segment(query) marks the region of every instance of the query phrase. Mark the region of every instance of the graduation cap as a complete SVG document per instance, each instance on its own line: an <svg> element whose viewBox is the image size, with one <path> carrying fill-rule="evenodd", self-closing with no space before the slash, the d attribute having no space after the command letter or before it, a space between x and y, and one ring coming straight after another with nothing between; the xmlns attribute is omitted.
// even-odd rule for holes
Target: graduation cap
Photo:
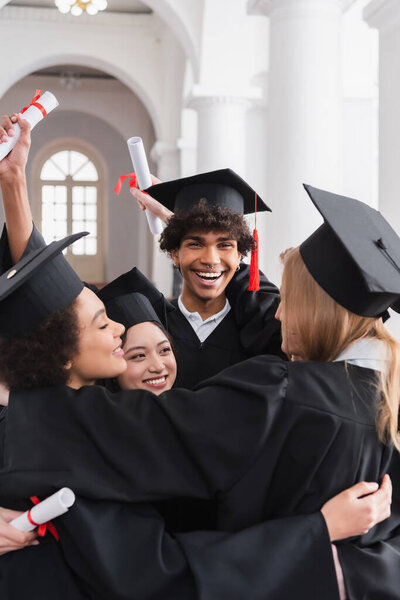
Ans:
<svg viewBox="0 0 400 600"><path fill-rule="evenodd" d="M137 293L128 293L105 301L104 303L106 308L107 315L112 319L124 325L126 330L137 324L150 321L162 324L158 316L150 302L143 294Z"/></svg>
<svg viewBox="0 0 400 600"><path fill-rule="evenodd" d="M248 184L237 174L232 169L226 168L175 180L155 185L144 190L171 211L177 211L188 212L198 204L201 199L205 198L210 205L218 205L240 214L249 214L271 210ZM257 291L259 287L258 250L259 239L255 221L255 227L253 233L255 247L251 254L249 291Z"/></svg>
<svg viewBox="0 0 400 600"><path fill-rule="evenodd" d="M383 316L389 307L400 313L400 238L384 218L380 212L359 201L304 185L305 189L316 207L324 218L324 223L308 238L300 245L300 253L309 272L321 287L338 303L355 314L367 317L376 317Z"/></svg>
<svg viewBox="0 0 400 600"><path fill-rule="evenodd" d="M255 191L238 175L232 169L226 168L162 183L149 187L145 191L171 211L189 211L197 205L202 198L206 198L209 204L224 207L241 214L250 214L255 212ZM269 207L257 195L257 211L272 211Z"/></svg>
<svg viewBox="0 0 400 600"><path fill-rule="evenodd" d="M45 246L37 249L28 254L0 277L0 335L12 338L27 334L35 330L46 318L70 305L81 292L84 285L62 254L62 250L88 233L84 232L74 234Z"/></svg>
<svg viewBox="0 0 400 600"><path fill-rule="evenodd" d="M117 307L116 301L121 297L129 295L142 295L146 297L156 314L157 320L167 324L167 313L176 309L153 284L142 274L140 270L135 267L120 276L105 286L100 290L97 291L98 297L105 303L107 314L113 305ZM113 319L122 323L128 328L126 322L109 314ZM153 319L143 319L146 320L155 320ZM129 302L128 298L124 299Z"/></svg>

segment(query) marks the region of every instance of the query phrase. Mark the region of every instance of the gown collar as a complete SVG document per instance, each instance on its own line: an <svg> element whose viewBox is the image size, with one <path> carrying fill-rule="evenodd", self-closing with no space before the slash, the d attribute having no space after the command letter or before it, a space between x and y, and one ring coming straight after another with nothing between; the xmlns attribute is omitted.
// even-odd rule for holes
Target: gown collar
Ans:
<svg viewBox="0 0 400 600"><path fill-rule="evenodd" d="M372 369L378 371L385 371L390 363L390 353L385 342L374 338L365 338L359 340L344 350L333 362L344 361L362 367Z"/></svg>

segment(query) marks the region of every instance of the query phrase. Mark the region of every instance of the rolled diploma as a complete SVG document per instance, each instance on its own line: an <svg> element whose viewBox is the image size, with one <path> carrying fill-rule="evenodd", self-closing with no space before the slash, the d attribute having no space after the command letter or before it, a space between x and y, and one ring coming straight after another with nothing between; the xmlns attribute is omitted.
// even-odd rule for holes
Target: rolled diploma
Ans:
<svg viewBox="0 0 400 600"><path fill-rule="evenodd" d="M132 163L136 174L139 187L142 190L151 186L152 184L150 173L146 156L142 140L140 137L135 136L128 139L127 143L131 157ZM151 233L154 235L160 234L164 228L163 222L150 211L146 209L146 215Z"/></svg>
<svg viewBox="0 0 400 600"><path fill-rule="evenodd" d="M16 134L6 142L0 143L0 161L8 155L17 142L20 136L20 126L16 123L12 125ZM23 113L23 118L27 120L30 126L31 130L44 118L42 113L39 108L32 105ZM55 97L51 92L45 91L40 97L37 102L43 106L47 114L57 107L59 103Z"/></svg>
<svg viewBox="0 0 400 600"><path fill-rule="evenodd" d="M38 525L45 523L67 512L70 507L75 503L75 494L70 488L63 488L33 507L30 511L31 519ZM31 523L28 518L28 511L10 522L10 525L22 531L30 531L34 530L36 526Z"/></svg>

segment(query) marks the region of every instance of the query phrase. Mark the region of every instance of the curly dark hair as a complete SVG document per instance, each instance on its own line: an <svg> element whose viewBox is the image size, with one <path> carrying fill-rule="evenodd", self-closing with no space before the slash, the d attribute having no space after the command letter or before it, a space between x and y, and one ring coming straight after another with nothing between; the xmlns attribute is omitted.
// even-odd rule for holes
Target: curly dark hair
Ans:
<svg viewBox="0 0 400 600"><path fill-rule="evenodd" d="M230 236L237 241L238 251L244 256L254 248L254 241L247 224L242 215L220 206L208 203L207 199L202 198L199 203L188 212L184 211L176 211L169 221L167 226L162 233L160 237L160 249L171 255L172 251L179 249L183 237L190 232L228 232Z"/></svg>
<svg viewBox="0 0 400 600"><path fill-rule="evenodd" d="M79 336L79 324L74 302L66 308L55 313L49 317L33 332L23 337L11 338L0 336L0 381L10 388L16 387L25 388L47 387L67 383L69 376L69 372L65 367L66 363L71 360L78 350Z"/></svg>

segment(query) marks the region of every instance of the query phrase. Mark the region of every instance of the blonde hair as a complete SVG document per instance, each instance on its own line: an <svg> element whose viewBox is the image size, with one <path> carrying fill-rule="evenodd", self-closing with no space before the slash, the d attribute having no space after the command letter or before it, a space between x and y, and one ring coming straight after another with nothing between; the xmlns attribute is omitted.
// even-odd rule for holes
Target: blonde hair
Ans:
<svg viewBox="0 0 400 600"><path fill-rule="evenodd" d="M299 337L302 349L302 357L308 360L324 362L333 361L350 345L362 338L374 338L384 342L391 358L387 372L380 372L378 386L381 397L377 417L377 427L379 439L384 442L391 440L400 453L400 436L398 430L398 419L400 399L400 346L384 325L381 318L370 318L357 315L342 307L323 290L308 272L297 247L289 249L280 255L284 265L282 281L282 304L284 312L284 319L282 323L282 334L285 348L288 348L288 329L295 332Z"/></svg>

